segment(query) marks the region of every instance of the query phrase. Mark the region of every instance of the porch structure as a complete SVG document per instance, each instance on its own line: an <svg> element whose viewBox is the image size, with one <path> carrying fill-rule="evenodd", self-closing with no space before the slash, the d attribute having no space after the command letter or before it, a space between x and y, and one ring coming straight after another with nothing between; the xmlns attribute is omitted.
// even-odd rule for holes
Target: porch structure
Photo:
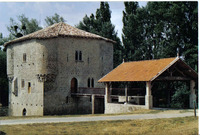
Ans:
<svg viewBox="0 0 200 135"><path fill-rule="evenodd" d="M133 111L139 109L151 109L153 106L153 102L152 87L154 82L173 81L186 81L190 82L190 92L189 107L193 109L193 103L196 99L195 88L195 82L198 78L198 74L190 67L178 57L174 58L169 58L154 60L149 60L130 62L124 62L117 67L98 81L98 82L105 83L105 113L121 113ZM130 95L128 91L135 90L141 88L133 88L135 87L128 88L130 83L134 84L134 82L141 82L146 85L145 92L142 92L146 95ZM117 83L116 82L124 84L124 96L118 95L113 96L113 92L117 89L112 88L113 83ZM144 102L142 105L142 98ZM117 101L119 102L112 102Z"/></svg>

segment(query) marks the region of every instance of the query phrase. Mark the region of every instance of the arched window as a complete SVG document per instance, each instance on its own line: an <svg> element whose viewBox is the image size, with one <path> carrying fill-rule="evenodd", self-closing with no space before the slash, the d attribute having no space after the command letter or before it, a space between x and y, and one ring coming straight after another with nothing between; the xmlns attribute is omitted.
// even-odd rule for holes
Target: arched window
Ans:
<svg viewBox="0 0 200 135"><path fill-rule="evenodd" d="M26 111L25 107L22 112L22 115L25 116L26 116L27 111Z"/></svg>
<svg viewBox="0 0 200 135"><path fill-rule="evenodd" d="M83 52L79 51L79 59L81 62L82 58L82 53Z"/></svg>
<svg viewBox="0 0 200 135"><path fill-rule="evenodd" d="M72 78L71 83L71 93L77 93L78 86L78 82L76 78Z"/></svg>
<svg viewBox="0 0 200 135"><path fill-rule="evenodd" d="M92 77L91 82L91 86L93 89L94 85L94 79Z"/></svg>
<svg viewBox="0 0 200 135"><path fill-rule="evenodd" d="M75 54L75 60L78 60L78 51L76 51Z"/></svg>
<svg viewBox="0 0 200 135"><path fill-rule="evenodd" d="M88 78L88 87L90 87L90 78Z"/></svg>

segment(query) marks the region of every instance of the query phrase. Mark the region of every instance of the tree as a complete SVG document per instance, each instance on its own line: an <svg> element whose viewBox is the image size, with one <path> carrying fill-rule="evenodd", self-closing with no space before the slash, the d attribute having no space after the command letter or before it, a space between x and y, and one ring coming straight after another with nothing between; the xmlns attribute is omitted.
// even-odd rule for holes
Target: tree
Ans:
<svg viewBox="0 0 200 135"><path fill-rule="evenodd" d="M1 102L3 106L7 106L8 104L8 99L7 101L8 97L8 83L6 68L6 53L1 50L0 51L0 104Z"/></svg>
<svg viewBox="0 0 200 135"><path fill-rule="evenodd" d="M61 22L65 22L64 18L56 13L55 12L54 16L48 16L50 17L47 16L45 20L46 25L49 26L53 25L53 24Z"/></svg>
<svg viewBox="0 0 200 135"><path fill-rule="evenodd" d="M93 33L112 40L116 41L116 42L113 47L114 47L114 67L118 66L122 61L122 46L119 37L117 37L117 32L115 32L115 27L111 22L111 13L108 2L101 2L100 4L100 8L96 10L96 15L92 14L91 14L89 18L87 15L82 19L84 20L80 22L76 27L77 27L80 29Z"/></svg>
<svg viewBox="0 0 200 135"><path fill-rule="evenodd" d="M137 17L137 11L139 7L138 2L124 2L125 7L125 11L123 11L123 20L122 18L123 23L123 27L122 32L123 30L122 39L124 47L124 56L127 62L128 61L133 61L142 59L141 43L141 31L139 25L139 21Z"/></svg>
<svg viewBox="0 0 200 135"><path fill-rule="evenodd" d="M28 20L30 19L24 16L26 15L21 14L23 15L21 15L17 17L18 19L18 23L12 18L10 18L10 26L7 27L8 30L13 38L18 38L23 36L34 32L38 30L42 29L42 27L40 27L38 21L35 19Z"/></svg>

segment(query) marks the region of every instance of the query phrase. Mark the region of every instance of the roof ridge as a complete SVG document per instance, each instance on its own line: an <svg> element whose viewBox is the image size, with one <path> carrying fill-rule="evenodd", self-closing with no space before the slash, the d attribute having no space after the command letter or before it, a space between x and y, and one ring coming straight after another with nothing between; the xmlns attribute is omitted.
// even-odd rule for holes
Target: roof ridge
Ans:
<svg viewBox="0 0 200 135"><path fill-rule="evenodd" d="M63 26L63 23L61 21L60 24L61 25L58 31L58 35L60 35L60 32ZM59 24L59 23L58 22L58 24Z"/></svg>
<svg viewBox="0 0 200 135"><path fill-rule="evenodd" d="M155 59L147 60L143 60L131 61L124 62L124 63L128 63L139 62L150 61L154 61L168 59L172 59L172 58L176 59L178 57L169 57L171 58L167 58Z"/></svg>

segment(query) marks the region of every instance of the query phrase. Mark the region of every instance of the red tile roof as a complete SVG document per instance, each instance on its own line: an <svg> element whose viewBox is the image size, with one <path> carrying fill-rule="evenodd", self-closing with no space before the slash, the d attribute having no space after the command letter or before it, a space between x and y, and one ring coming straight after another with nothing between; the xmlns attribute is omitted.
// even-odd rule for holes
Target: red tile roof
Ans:
<svg viewBox="0 0 200 135"><path fill-rule="evenodd" d="M155 60L149 60L130 62L126 62L121 64L113 70L98 81L99 82L118 82L137 81L151 81L155 79L157 77L173 64L180 59L177 57L175 58L167 58Z"/></svg>
<svg viewBox="0 0 200 135"><path fill-rule="evenodd" d="M83 38L90 38L104 40L110 42L115 43L115 41L102 37L98 35L87 32L71 26L62 22L58 23L57 23L43 29L30 34L24 36L16 39L9 42L4 45L5 47L10 44L26 40L33 39L43 39L54 38L60 36L76 37Z"/></svg>

